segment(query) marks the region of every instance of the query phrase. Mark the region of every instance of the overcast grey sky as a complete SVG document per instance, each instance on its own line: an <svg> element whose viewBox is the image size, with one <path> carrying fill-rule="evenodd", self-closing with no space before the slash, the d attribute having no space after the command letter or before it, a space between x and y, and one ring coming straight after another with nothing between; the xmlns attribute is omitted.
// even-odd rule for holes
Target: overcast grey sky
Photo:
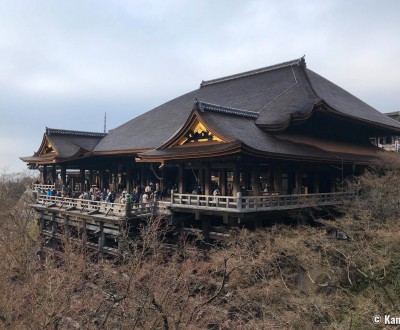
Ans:
<svg viewBox="0 0 400 330"><path fill-rule="evenodd" d="M0 0L0 168L18 171L27 167L17 157L31 155L39 148L45 127L95 131L102 131L104 112L108 112L107 128L111 129L162 103L199 87L201 81L275 64L306 55L307 67L349 91L382 112L400 111L400 1L370 0L280 0L272 1L202 0L195 1L171 0L167 1L103 0Z"/></svg>

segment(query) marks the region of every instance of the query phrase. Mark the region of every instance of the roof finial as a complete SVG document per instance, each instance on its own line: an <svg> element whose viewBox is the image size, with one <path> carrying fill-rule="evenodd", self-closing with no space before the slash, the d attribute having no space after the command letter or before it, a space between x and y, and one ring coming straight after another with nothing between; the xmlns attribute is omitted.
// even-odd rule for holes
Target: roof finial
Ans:
<svg viewBox="0 0 400 330"><path fill-rule="evenodd" d="M106 133L106 120L107 118L106 113L105 111L104 118L104 133Z"/></svg>
<svg viewBox="0 0 400 330"><path fill-rule="evenodd" d="M304 67L306 67L305 56L304 54L303 57L301 57L299 64L300 65Z"/></svg>

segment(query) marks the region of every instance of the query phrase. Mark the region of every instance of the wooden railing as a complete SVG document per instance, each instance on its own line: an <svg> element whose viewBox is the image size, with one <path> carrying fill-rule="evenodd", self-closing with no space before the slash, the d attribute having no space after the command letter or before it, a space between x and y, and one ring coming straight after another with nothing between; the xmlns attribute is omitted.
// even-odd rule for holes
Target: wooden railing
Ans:
<svg viewBox="0 0 400 330"><path fill-rule="evenodd" d="M170 208L181 208L211 210L243 213L250 212L293 209L316 206L331 205L341 204L344 200L352 198L356 196L356 192L341 192L337 193L306 194L298 195L281 195L259 196L241 196L240 192L236 197L228 196L197 195L189 194L172 194L170 203L165 201L134 204L134 203L125 204L64 197L48 196L45 194L38 194L37 203L49 207L56 207L61 210L74 210L91 214L100 213L106 216L114 216L119 218L128 217L141 217L153 215L157 212L157 205L163 210L168 208L167 203Z"/></svg>
<svg viewBox="0 0 400 330"><path fill-rule="evenodd" d="M276 210L293 209L313 206L332 205L341 204L343 200L355 197L356 192L340 192L336 193L307 194L295 195L281 195L259 196L241 196L240 192L236 197L228 196L195 195L189 194L175 194L171 195L171 207L218 210L232 212L250 212L268 210Z"/></svg>
<svg viewBox="0 0 400 330"><path fill-rule="evenodd" d="M34 189L32 190L39 191L37 190L43 191L47 191L48 189L52 189L51 190L55 188L55 184L33 184L32 188Z"/></svg>
<svg viewBox="0 0 400 330"><path fill-rule="evenodd" d="M129 204L113 203L101 201L94 201L90 200L55 196L48 196L40 193L37 199L37 203L49 207L56 207L61 210L75 210L87 213L100 213L106 216L115 216L121 218L126 216L131 217L136 217L147 216L153 214L155 206L155 202L136 204L131 203Z"/></svg>

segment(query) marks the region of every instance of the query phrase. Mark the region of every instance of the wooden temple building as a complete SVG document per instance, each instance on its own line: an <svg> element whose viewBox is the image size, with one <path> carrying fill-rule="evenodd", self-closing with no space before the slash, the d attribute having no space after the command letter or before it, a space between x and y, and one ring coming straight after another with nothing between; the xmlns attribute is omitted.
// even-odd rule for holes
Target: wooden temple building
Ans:
<svg viewBox="0 0 400 330"><path fill-rule="evenodd" d="M267 219L269 212L308 207L312 205L333 205L354 194L354 178L370 165L378 163L385 152L371 143L373 137L400 135L400 123L386 116L333 83L307 68L304 58L295 60L251 71L202 82L199 88L159 106L106 133L98 133L46 128L40 148L33 156L20 158L32 168L40 170L42 184L58 184L70 192L87 190L94 186L103 189L132 192L135 187L159 184L163 199L146 204L128 205L83 201L73 197L48 197L39 194L34 208L42 215L41 228L54 236L59 227L73 228L77 236L92 232L91 241L98 240L98 248L103 252L109 240L118 241L121 218L130 221L156 213L171 214L176 218L183 218L187 228L199 229L206 238L218 235L217 227Z"/></svg>

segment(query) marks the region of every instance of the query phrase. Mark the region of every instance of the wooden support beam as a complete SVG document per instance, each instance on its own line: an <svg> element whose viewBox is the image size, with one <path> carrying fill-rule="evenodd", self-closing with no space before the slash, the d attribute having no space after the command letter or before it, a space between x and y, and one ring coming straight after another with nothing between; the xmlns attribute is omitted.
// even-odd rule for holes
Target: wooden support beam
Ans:
<svg viewBox="0 0 400 330"><path fill-rule="evenodd" d="M314 173L313 178L313 193L319 193L319 172L317 169Z"/></svg>
<svg viewBox="0 0 400 330"><path fill-rule="evenodd" d="M40 212L40 219L39 228L40 232L41 232L46 229L46 226L44 214L43 212Z"/></svg>
<svg viewBox="0 0 400 330"><path fill-rule="evenodd" d="M132 191L132 183L131 185L132 179L132 175L131 168L128 168L128 170L126 178L126 188L129 193L133 192Z"/></svg>
<svg viewBox="0 0 400 330"><path fill-rule="evenodd" d="M61 166L61 183L64 187L66 184L66 168L65 166Z"/></svg>
<svg viewBox="0 0 400 330"><path fill-rule="evenodd" d="M82 235L81 237L82 241L82 245L85 246L86 246L87 240L87 222L88 221L84 220L82 222Z"/></svg>
<svg viewBox="0 0 400 330"><path fill-rule="evenodd" d="M251 183L253 191L253 195L255 196L259 196L260 194L260 186L259 171L256 169L254 169L251 174Z"/></svg>
<svg viewBox="0 0 400 330"><path fill-rule="evenodd" d="M210 168L209 164L206 164L204 170L204 194L207 195L211 195L212 193L211 181Z"/></svg>
<svg viewBox="0 0 400 330"><path fill-rule="evenodd" d="M223 216L223 223L224 225L228 225L229 223L229 215L228 213L224 213Z"/></svg>
<svg viewBox="0 0 400 330"><path fill-rule="evenodd" d="M179 164L178 175L178 193L184 193L184 166L181 162L181 164Z"/></svg>
<svg viewBox="0 0 400 330"><path fill-rule="evenodd" d="M295 174L295 192L296 194L300 194L301 192L301 182L302 180L301 175L301 171L298 169L296 169Z"/></svg>
<svg viewBox="0 0 400 330"><path fill-rule="evenodd" d="M226 196L227 194L227 171L224 167L224 169L221 169L219 174L220 190L222 196Z"/></svg>
<svg viewBox="0 0 400 330"><path fill-rule="evenodd" d="M46 184L48 179L47 176L47 166L45 165L43 165L41 173L41 182L44 184Z"/></svg>
<svg viewBox="0 0 400 330"><path fill-rule="evenodd" d="M236 162L233 166L233 187L232 185L233 192L233 196L236 196L239 191L240 193L240 171L239 166Z"/></svg>
<svg viewBox="0 0 400 330"><path fill-rule="evenodd" d="M67 238L71 237L70 236L69 220L69 216L67 215L65 215L64 220L64 232Z"/></svg>
<svg viewBox="0 0 400 330"><path fill-rule="evenodd" d="M52 182L53 184L56 183L57 178L56 165L53 165L52 168Z"/></svg>
<svg viewBox="0 0 400 330"><path fill-rule="evenodd" d="M98 245L98 249L100 256L103 256L104 252L105 237L104 230L104 224L103 222L99 222L99 230Z"/></svg>
<svg viewBox="0 0 400 330"><path fill-rule="evenodd" d="M105 172L104 170L100 170L99 172L100 178L100 182L99 187L101 190L102 192L105 187Z"/></svg>
<svg viewBox="0 0 400 330"><path fill-rule="evenodd" d="M211 222L209 216L203 216L202 218L201 216L202 226L202 231L204 239L204 240L207 244L210 240L210 232Z"/></svg>
<svg viewBox="0 0 400 330"><path fill-rule="evenodd" d="M204 193L205 189L204 176L204 171L203 167L200 167L198 171L198 177L199 183L197 183L201 186L202 194L206 194Z"/></svg>
<svg viewBox="0 0 400 330"><path fill-rule="evenodd" d="M56 214L54 213L53 212L51 216L52 226L52 242L51 244L55 245L56 242L55 239L57 233L57 229ZM54 245L53 247L55 247Z"/></svg>
<svg viewBox="0 0 400 330"><path fill-rule="evenodd" d="M275 169L273 174L274 178L274 190L277 192L281 193L282 191L282 172L281 168L276 168L278 169Z"/></svg>
<svg viewBox="0 0 400 330"><path fill-rule="evenodd" d="M84 191L85 185L85 170L81 168L80 171L80 177L81 189L80 189L82 193Z"/></svg>

